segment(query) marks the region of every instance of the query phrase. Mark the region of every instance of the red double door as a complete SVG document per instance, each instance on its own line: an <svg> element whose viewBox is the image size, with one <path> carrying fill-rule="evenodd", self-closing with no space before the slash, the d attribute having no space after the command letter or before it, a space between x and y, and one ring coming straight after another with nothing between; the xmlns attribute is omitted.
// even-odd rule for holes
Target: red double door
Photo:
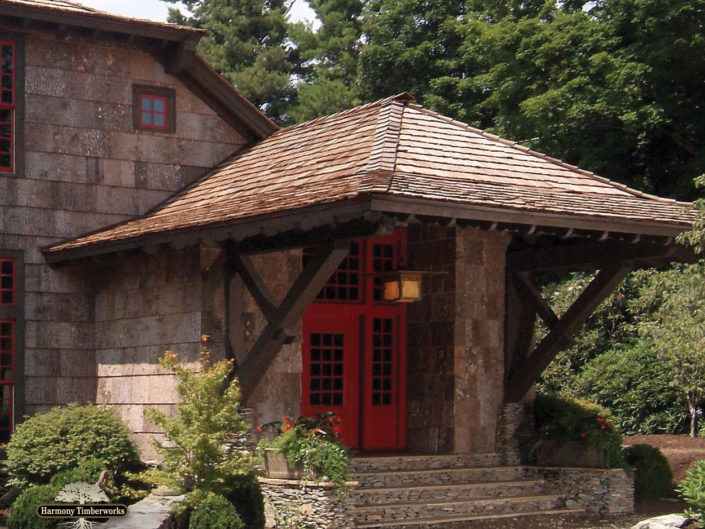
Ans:
<svg viewBox="0 0 705 529"><path fill-rule="evenodd" d="M341 420L341 437L349 447L366 451L402 450L405 446L406 360L406 305L386 302L382 298L382 281L377 274L395 269L406 260L406 231L396 230L391 236L354 242L348 255L304 315L303 325L302 415L311 415L333 410Z"/></svg>

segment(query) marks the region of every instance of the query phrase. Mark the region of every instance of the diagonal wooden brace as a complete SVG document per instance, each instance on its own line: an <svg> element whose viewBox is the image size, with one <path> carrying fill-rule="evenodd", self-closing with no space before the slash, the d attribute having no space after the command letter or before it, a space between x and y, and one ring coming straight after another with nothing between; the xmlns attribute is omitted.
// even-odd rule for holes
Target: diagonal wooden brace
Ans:
<svg viewBox="0 0 705 529"><path fill-rule="evenodd" d="M520 292L522 293L524 298L534 309L548 327L550 328L558 322L558 318L548 303L545 301L536 287L529 277L528 273L521 272L515 274L515 284Z"/></svg>
<svg viewBox="0 0 705 529"><path fill-rule="evenodd" d="M325 242L316 254L311 257L291 287L279 306L275 306L259 275L249 261L241 256L234 261L234 266L243 279L243 281L263 311L267 320L267 324L240 366L237 372L239 379L243 403L250 396L283 345L292 341L293 335L290 330L299 322L308 307L348 253L350 246L350 240L338 240Z"/></svg>
<svg viewBox="0 0 705 529"><path fill-rule="evenodd" d="M585 321L631 270L633 265L625 263L619 263L603 268L595 277L560 319L551 326L549 332L536 346L531 354L524 358L514 370L507 383L506 396L506 402L520 402L534 383L564 345L567 340L575 334Z"/></svg>

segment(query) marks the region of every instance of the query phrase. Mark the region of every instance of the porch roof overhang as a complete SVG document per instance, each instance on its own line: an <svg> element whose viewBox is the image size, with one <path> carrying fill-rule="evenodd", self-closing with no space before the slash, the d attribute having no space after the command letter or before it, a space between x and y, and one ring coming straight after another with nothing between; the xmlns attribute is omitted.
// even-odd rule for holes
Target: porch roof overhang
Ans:
<svg viewBox="0 0 705 529"><path fill-rule="evenodd" d="M240 252L253 253L308 245L320 238L348 238L373 235L392 226L418 222L433 222L516 232L532 246L548 239L558 243L584 238L671 245L675 236L693 226L695 206L642 193L411 104L408 94L400 95L279 131L227 160L201 179L143 216L44 249L47 262L55 263L140 249L152 250L164 244L180 248L197 243L233 241Z"/></svg>
<svg viewBox="0 0 705 529"><path fill-rule="evenodd" d="M372 195L272 214L250 217L229 222L161 232L152 232L130 238L104 241L95 244L64 248L57 246L45 250L45 258L49 264L59 264L82 259L142 250L151 253L164 246L179 249L202 243L211 244L233 241L241 253L252 254L307 246L323 239L353 238L369 236L388 231L394 227L417 223L436 223L446 226L472 226L487 230L509 231L535 239L545 236L565 241L579 239L598 241L619 241L631 243L649 243L661 246L671 246L675 237L687 228L658 222L623 222L615 223L614 219L527 212L469 204L442 202L430 199Z"/></svg>

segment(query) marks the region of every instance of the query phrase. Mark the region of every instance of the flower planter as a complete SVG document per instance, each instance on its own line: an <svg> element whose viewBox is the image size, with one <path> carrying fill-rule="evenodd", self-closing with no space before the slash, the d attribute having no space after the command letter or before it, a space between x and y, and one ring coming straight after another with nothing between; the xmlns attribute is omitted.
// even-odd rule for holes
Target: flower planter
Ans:
<svg viewBox="0 0 705 529"><path fill-rule="evenodd" d="M550 440L543 441L536 448L536 457L538 466L556 467L571 467L606 468L606 454L601 450L586 446L585 444L578 441L565 441Z"/></svg>
<svg viewBox="0 0 705 529"><path fill-rule="evenodd" d="M299 464L292 468L289 464L284 454L272 448L267 448L264 452L264 460L266 473L268 478L300 480L303 476L303 466Z"/></svg>

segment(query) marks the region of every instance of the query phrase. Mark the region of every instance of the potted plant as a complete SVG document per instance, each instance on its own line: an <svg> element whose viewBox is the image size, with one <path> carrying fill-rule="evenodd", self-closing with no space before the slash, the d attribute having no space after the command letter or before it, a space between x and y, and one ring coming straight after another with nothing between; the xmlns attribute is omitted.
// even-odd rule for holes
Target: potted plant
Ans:
<svg viewBox="0 0 705 529"><path fill-rule="evenodd" d="M329 481L335 484L340 493L345 490L349 470L350 450L339 441L340 420L333 411L311 417L302 417L294 418L285 414L282 420L260 426L256 429L268 436L260 440L257 451L264 457L268 477L296 479L308 479L318 481Z"/></svg>
<svg viewBox="0 0 705 529"><path fill-rule="evenodd" d="M539 466L610 467L619 467L623 465L621 449L621 435L615 430L606 410L593 404L576 400L570 400L554 395L538 394L534 406L537 434L537 439L533 449Z"/></svg>

